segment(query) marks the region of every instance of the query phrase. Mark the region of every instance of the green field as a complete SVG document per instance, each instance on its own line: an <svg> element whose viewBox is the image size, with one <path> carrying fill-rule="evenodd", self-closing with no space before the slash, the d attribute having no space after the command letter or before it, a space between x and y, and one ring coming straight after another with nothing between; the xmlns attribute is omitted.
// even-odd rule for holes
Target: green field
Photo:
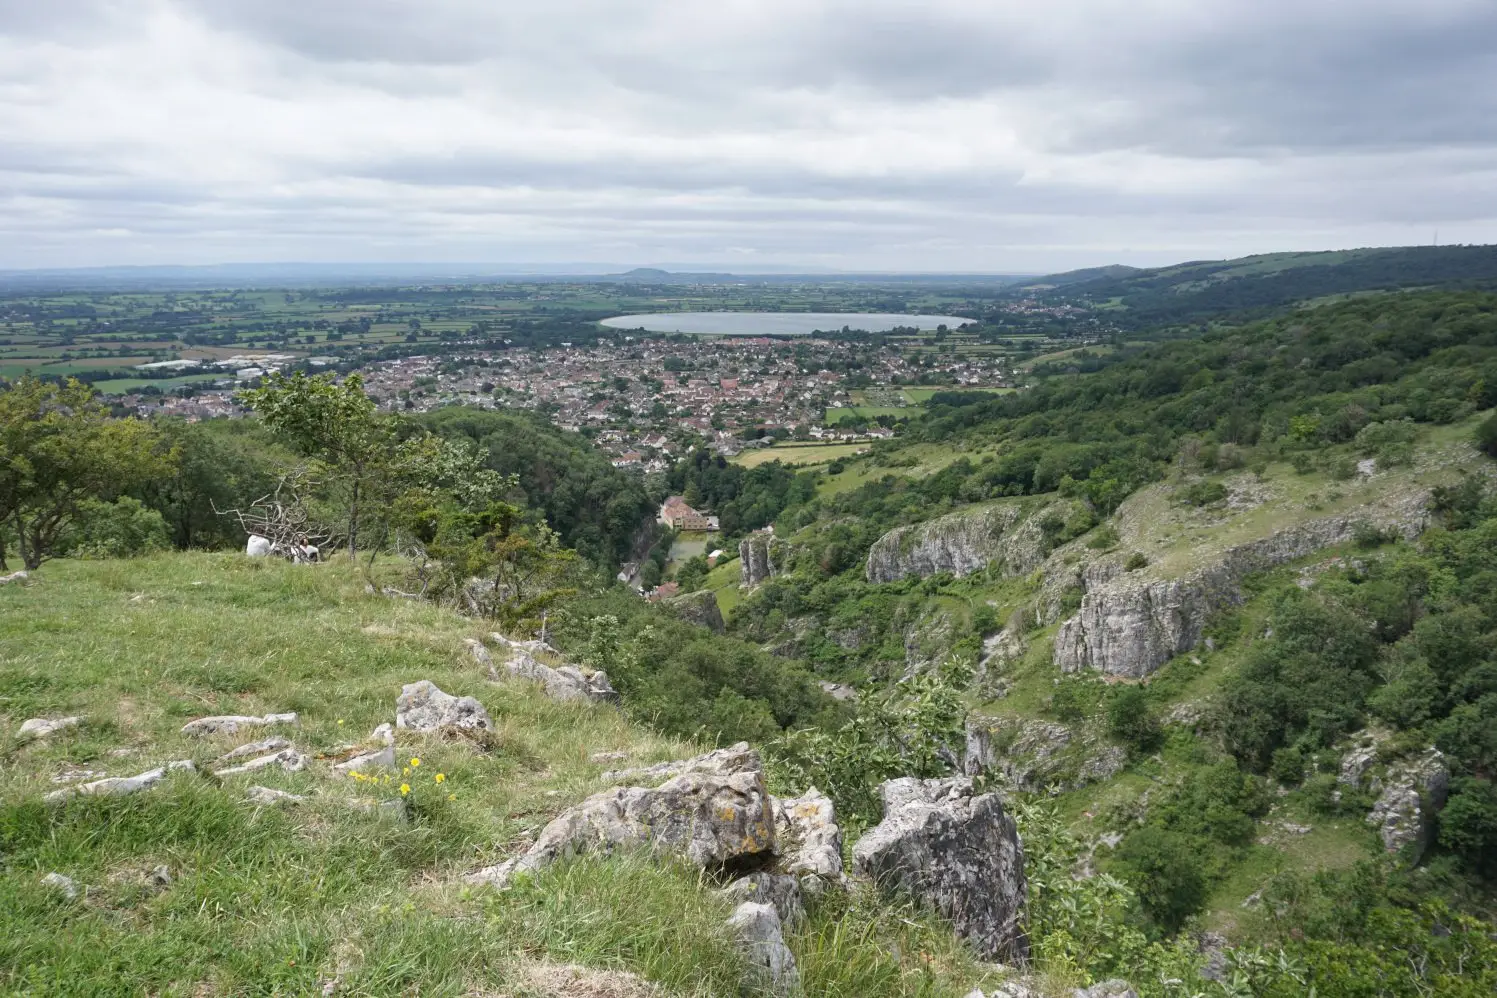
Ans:
<svg viewBox="0 0 1497 998"><path fill-rule="evenodd" d="M875 419L880 416L889 416L897 418L909 418L919 413L918 409L910 408L870 406L850 406L825 409L824 424L830 426L859 418L869 420Z"/></svg>
<svg viewBox="0 0 1497 998"><path fill-rule="evenodd" d="M865 443L848 444L815 444L809 445L783 444L772 447L746 450L730 459L734 463L746 467L753 467L773 461L779 461L788 465L812 465L824 463L840 458L848 458L867 450L869 445Z"/></svg>

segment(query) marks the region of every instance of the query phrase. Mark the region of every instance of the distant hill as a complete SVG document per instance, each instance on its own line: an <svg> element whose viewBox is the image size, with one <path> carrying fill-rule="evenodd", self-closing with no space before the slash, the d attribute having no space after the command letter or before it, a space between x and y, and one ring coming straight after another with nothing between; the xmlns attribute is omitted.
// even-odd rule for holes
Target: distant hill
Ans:
<svg viewBox="0 0 1497 998"><path fill-rule="evenodd" d="M1412 288L1469 287L1497 287L1497 246L1367 248L1340 251L1266 254L1221 261L1194 261L1161 268L1139 269L1116 267L1095 268L1092 276L1081 270L1047 277L1025 286L1030 289L1047 289L1071 299L1079 296L1100 307L1115 309L1117 320L1131 326L1203 321L1219 317L1260 315L1294 303L1341 295Z"/></svg>
<svg viewBox="0 0 1497 998"><path fill-rule="evenodd" d="M1026 290L1041 290L1068 286L1100 280L1124 278L1145 272L1139 268L1123 265L1108 265L1070 271L1046 276L1025 282L1021 287Z"/></svg>

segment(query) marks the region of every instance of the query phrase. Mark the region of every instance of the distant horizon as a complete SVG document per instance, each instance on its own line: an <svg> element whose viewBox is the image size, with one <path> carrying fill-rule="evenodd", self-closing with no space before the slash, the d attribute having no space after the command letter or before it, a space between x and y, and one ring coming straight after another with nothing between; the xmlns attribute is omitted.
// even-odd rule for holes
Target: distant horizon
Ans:
<svg viewBox="0 0 1497 998"><path fill-rule="evenodd" d="M464 278L555 278L622 277L638 271L659 271L675 276L723 275L737 277L913 277L1034 278L1074 271L1120 266L1149 269L1201 262L1212 262L1285 253L1330 253L1369 250L1457 248L1493 245L1486 243L1450 243L1442 245L1372 245L1318 249L1279 249L1241 255L1173 258L1163 263L1140 263L1114 258L1059 270L1029 269L854 269L790 262L744 265L725 262L690 262L674 261L633 264L571 260L530 262L469 260L461 261L433 261L421 260L375 261L344 260L326 261L294 260L219 261L204 263L115 263L78 266L0 267L0 277L16 278L79 275L151 277L154 271L166 276L175 273L221 273L226 277L258 271L309 272L304 276L332 278L338 276Z"/></svg>

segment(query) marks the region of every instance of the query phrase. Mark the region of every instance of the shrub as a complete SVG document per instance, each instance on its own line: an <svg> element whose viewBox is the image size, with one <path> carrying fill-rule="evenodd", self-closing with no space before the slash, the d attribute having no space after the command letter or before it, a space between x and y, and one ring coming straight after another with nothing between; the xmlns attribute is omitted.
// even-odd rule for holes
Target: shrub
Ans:
<svg viewBox="0 0 1497 998"><path fill-rule="evenodd" d="M1124 685L1117 688L1111 698L1108 708L1109 732L1116 738L1137 751L1150 751L1158 745L1162 733L1161 727L1147 693L1141 686Z"/></svg>
<svg viewBox="0 0 1497 998"><path fill-rule="evenodd" d="M83 504L78 522L72 528L66 542L66 551L74 557L99 559L133 557L168 549L170 545L170 532L162 514L127 495L112 503L93 500Z"/></svg>
<svg viewBox="0 0 1497 998"><path fill-rule="evenodd" d="M1491 457L1497 458L1497 413L1494 413L1482 422L1478 427L1475 434L1475 442L1477 447L1486 454Z"/></svg>
<svg viewBox="0 0 1497 998"><path fill-rule="evenodd" d="M1087 541L1087 547L1094 550L1107 550L1117 546L1120 540L1118 533L1111 524L1104 524L1095 531Z"/></svg>
<svg viewBox="0 0 1497 998"><path fill-rule="evenodd" d="M1136 892L1145 914L1165 935L1177 932L1188 918L1202 910L1207 899L1207 883L1200 853L1187 837L1161 828L1147 826L1133 832L1124 840L1117 854L1125 879Z"/></svg>
<svg viewBox="0 0 1497 998"><path fill-rule="evenodd" d="M1176 490L1175 497L1181 503L1198 507L1202 507L1226 501L1229 493L1222 483L1214 481L1203 481L1194 483Z"/></svg>
<svg viewBox="0 0 1497 998"><path fill-rule="evenodd" d="M1134 551L1129 556L1124 564L1125 571L1134 571L1146 567L1149 563L1147 558L1142 552Z"/></svg>

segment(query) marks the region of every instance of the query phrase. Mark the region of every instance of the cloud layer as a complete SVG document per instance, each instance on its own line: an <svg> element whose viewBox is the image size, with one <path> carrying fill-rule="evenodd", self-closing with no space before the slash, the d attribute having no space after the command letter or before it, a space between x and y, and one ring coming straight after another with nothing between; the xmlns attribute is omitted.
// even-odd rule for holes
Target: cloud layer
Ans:
<svg viewBox="0 0 1497 998"><path fill-rule="evenodd" d="M1034 271L1115 261L1144 263L1285 249L1442 241L1497 242L1497 5L1488 0L1098 0L922 0L546 0L0 0L0 267L277 260L787 263L861 269Z"/></svg>

